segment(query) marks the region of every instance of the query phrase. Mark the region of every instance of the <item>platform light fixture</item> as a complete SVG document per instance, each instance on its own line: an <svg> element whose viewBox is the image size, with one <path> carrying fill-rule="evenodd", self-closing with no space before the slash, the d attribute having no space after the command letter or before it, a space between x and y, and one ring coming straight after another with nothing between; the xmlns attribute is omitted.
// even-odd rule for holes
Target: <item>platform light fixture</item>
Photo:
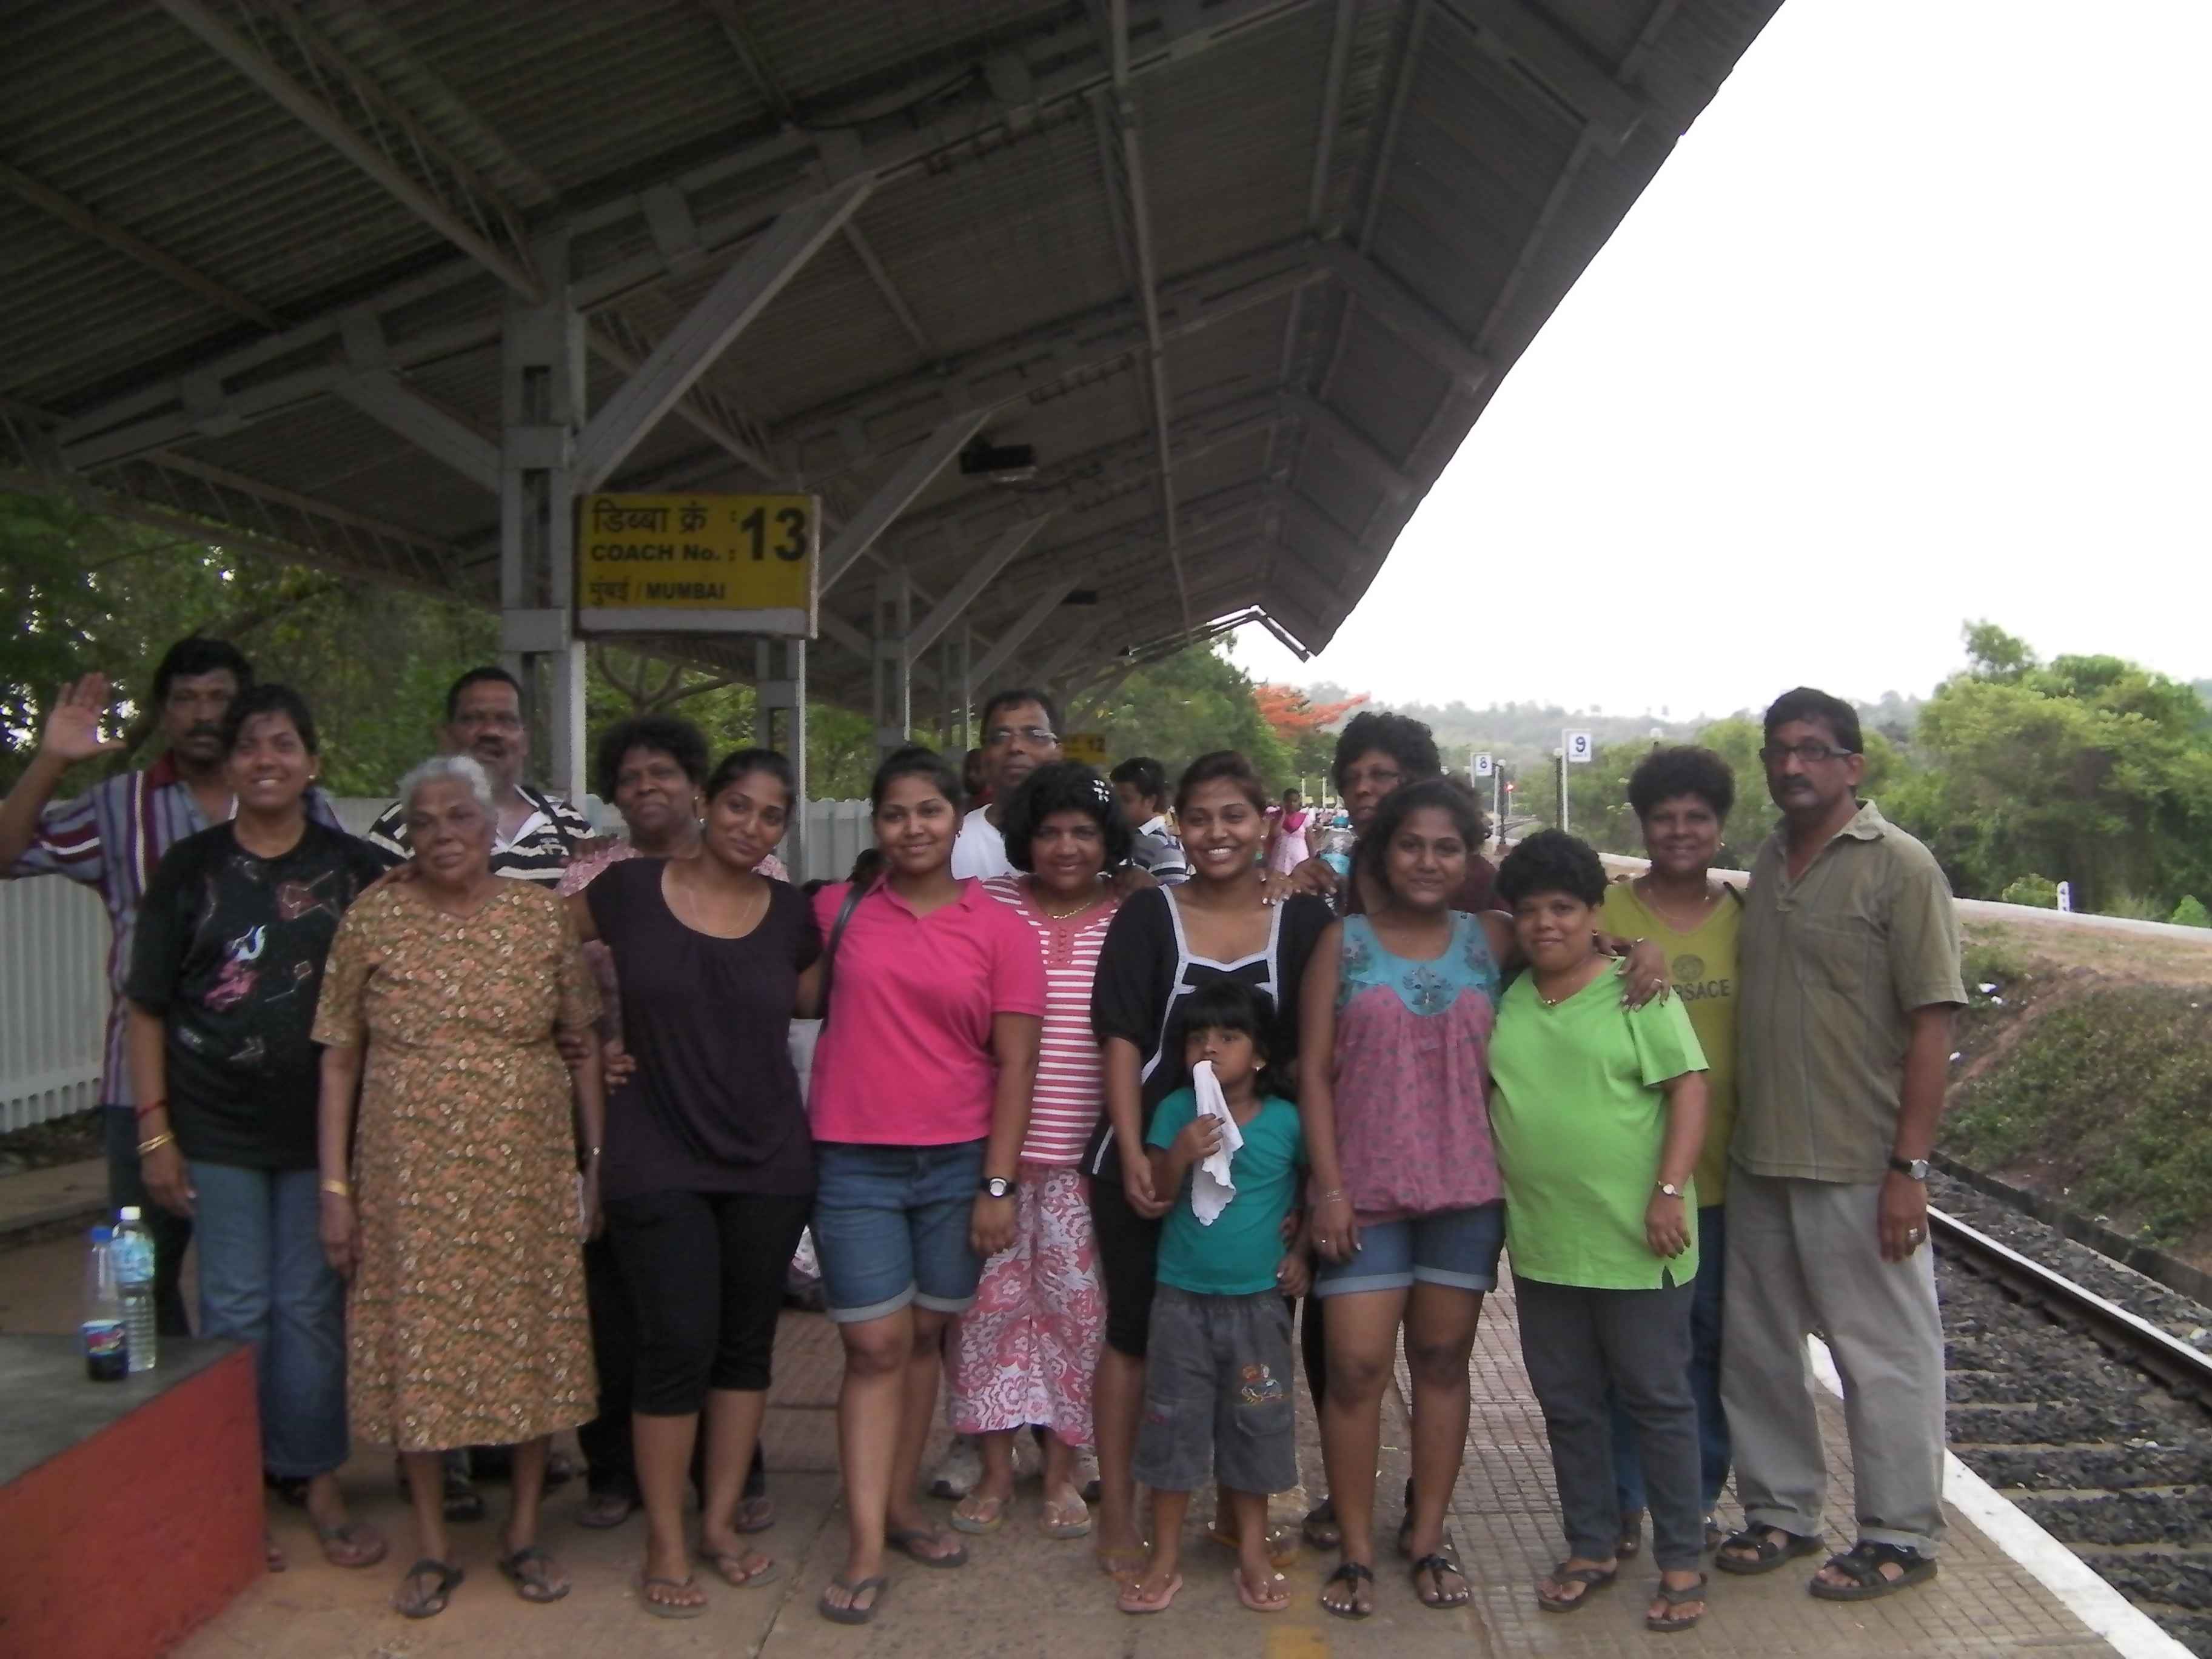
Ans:
<svg viewBox="0 0 2212 1659"><path fill-rule="evenodd" d="M998 445L991 442L987 434L978 434L959 454L959 470L963 476L982 477L1000 484L1013 484L1026 482L1036 475L1037 469L1034 447L1028 445Z"/></svg>

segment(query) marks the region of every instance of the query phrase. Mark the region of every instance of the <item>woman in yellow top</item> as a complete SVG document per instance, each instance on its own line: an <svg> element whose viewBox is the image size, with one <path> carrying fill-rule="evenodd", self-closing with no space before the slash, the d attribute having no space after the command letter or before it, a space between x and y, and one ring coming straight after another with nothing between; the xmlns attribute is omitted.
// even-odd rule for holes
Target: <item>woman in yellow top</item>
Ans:
<svg viewBox="0 0 2212 1659"><path fill-rule="evenodd" d="M1627 786L1651 864L1646 873L1608 886L1599 925L1607 933L1658 943L1707 1061L1708 1127L1695 1171L1698 1258L1692 1313L1692 1390L1697 1408L1701 1480L1709 1548L1718 1537L1712 1515L1729 1472L1732 1449L1719 1392L1725 1195L1735 1096L1738 929L1742 906L1741 890L1711 875L1735 791L1728 763L1708 749L1679 746L1656 749L1638 765ZM1617 1550L1627 1556L1639 1547L1645 1494L1632 1426L1616 1405L1613 1419L1616 1481L1622 1519Z"/></svg>

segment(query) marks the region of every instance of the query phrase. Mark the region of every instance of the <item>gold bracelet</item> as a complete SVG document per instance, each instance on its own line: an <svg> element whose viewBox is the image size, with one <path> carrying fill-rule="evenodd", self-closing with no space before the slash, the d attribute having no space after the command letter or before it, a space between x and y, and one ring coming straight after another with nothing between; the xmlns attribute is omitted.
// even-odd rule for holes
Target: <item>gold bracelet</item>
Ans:
<svg viewBox="0 0 2212 1659"><path fill-rule="evenodd" d="M320 1182L321 1192L350 1200L354 1194L354 1190L349 1182L336 1178L324 1178Z"/></svg>
<svg viewBox="0 0 2212 1659"><path fill-rule="evenodd" d="M137 1154L142 1157L147 1156L164 1146L173 1144L176 1139L173 1132L165 1131L161 1133L138 1143L137 1148Z"/></svg>

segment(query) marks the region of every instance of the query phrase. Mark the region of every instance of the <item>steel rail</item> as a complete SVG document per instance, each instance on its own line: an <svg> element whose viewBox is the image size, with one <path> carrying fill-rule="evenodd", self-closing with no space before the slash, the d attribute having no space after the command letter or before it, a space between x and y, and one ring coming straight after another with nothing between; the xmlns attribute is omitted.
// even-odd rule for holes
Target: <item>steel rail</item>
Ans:
<svg viewBox="0 0 2212 1659"><path fill-rule="evenodd" d="M2060 1322L2081 1327L2103 1346L2124 1355L2176 1393L2212 1410L2212 1356L2137 1315L1932 1206L1928 1212L1933 1241L1966 1260Z"/></svg>

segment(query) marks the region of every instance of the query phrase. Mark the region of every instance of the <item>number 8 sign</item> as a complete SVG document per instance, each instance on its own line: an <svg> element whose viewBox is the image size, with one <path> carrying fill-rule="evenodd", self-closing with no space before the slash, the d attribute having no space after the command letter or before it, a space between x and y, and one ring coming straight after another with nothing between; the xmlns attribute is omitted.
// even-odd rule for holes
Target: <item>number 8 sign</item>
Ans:
<svg viewBox="0 0 2212 1659"><path fill-rule="evenodd" d="M1585 764L1593 761L1595 750L1591 734L1587 732L1567 731L1563 733L1563 744L1565 759L1571 763Z"/></svg>

